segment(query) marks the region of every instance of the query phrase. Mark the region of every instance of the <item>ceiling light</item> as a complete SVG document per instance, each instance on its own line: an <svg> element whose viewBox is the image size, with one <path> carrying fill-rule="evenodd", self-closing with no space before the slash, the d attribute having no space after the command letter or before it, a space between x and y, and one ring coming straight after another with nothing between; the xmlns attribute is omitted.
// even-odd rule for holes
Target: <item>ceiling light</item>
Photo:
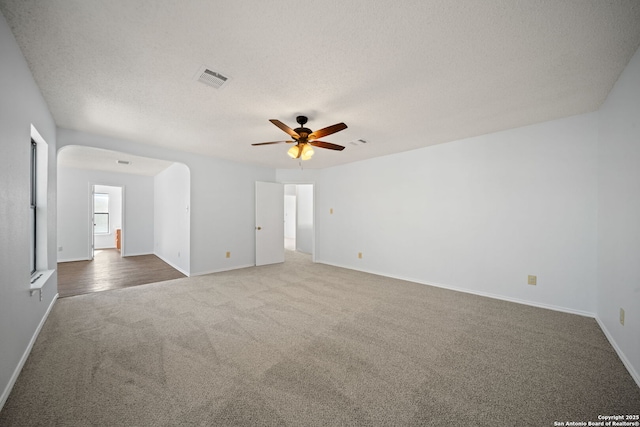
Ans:
<svg viewBox="0 0 640 427"><path fill-rule="evenodd" d="M289 135L293 140L265 142L251 144L255 146L269 145L283 143L297 143L286 152L293 159L310 160L315 152L312 146L339 151L344 150L344 146L318 140L319 138L336 133L347 128L346 124L340 123L314 131L304 126L308 120L306 116L297 116L296 120L300 126L296 129L292 129L280 121L275 119L269 120L275 125ZM359 140L365 142L364 140Z"/></svg>
<svg viewBox="0 0 640 427"><path fill-rule="evenodd" d="M313 147L308 144L304 144L302 149L301 158L303 160L310 160L314 153Z"/></svg>
<svg viewBox="0 0 640 427"><path fill-rule="evenodd" d="M288 153L289 156L295 159L296 158L298 158L300 151L300 149L298 145L295 145L290 148L287 153Z"/></svg>
<svg viewBox="0 0 640 427"><path fill-rule="evenodd" d="M290 157L295 159L299 158L302 160L310 160L314 153L313 147L306 143L300 143L291 147L287 152Z"/></svg>

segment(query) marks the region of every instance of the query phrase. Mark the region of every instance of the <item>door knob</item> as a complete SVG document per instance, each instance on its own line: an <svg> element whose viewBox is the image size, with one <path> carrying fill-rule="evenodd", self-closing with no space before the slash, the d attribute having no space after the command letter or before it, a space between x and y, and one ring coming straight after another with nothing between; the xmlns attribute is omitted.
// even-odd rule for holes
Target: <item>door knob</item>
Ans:
<svg viewBox="0 0 640 427"><path fill-rule="evenodd" d="M259 226L258 225L257 230L261 230L261 227Z"/></svg>

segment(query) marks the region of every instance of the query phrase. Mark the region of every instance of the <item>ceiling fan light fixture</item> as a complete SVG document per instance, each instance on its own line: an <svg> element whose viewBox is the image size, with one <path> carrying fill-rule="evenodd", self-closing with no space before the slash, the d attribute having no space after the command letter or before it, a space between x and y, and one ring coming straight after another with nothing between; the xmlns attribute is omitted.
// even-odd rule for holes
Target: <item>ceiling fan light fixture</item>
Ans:
<svg viewBox="0 0 640 427"><path fill-rule="evenodd" d="M294 159L298 157L300 153L300 149L298 145L294 145L287 152L290 157Z"/></svg>
<svg viewBox="0 0 640 427"><path fill-rule="evenodd" d="M301 159L304 160L310 160L314 153L313 147L308 144L304 144L303 149L302 147Z"/></svg>

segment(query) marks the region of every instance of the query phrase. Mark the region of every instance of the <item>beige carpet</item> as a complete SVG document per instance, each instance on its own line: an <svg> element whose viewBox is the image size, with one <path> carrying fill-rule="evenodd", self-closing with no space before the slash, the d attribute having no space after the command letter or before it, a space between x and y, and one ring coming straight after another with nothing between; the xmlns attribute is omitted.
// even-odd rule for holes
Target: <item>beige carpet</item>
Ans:
<svg viewBox="0 0 640 427"><path fill-rule="evenodd" d="M596 421L598 415L640 413L640 391L593 319L515 304L312 263L308 256L289 252L285 264L259 267L67 298L57 302L0 416L0 426L58 425L63 426L283 425L294 426L333 425L552 426L555 421Z"/></svg>

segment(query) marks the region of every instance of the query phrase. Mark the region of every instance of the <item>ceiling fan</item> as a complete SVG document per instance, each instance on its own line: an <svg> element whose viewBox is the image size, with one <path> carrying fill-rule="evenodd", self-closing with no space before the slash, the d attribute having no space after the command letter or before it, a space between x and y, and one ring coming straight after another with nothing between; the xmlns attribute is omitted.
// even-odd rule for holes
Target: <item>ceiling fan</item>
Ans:
<svg viewBox="0 0 640 427"><path fill-rule="evenodd" d="M277 141L251 144L255 146L283 143L297 143L287 151L289 156L295 159L307 160L311 158L314 153L313 147L323 148L341 151L346 147L342 146L318 140L318 139L346 129L347 125L343 123L339 123L319 130L314 132L304 126L309 119L305 116L297 116L296 120L300 127L292 129L279 120L271 119L270 121L293 138L293 140Z"/></svg>

